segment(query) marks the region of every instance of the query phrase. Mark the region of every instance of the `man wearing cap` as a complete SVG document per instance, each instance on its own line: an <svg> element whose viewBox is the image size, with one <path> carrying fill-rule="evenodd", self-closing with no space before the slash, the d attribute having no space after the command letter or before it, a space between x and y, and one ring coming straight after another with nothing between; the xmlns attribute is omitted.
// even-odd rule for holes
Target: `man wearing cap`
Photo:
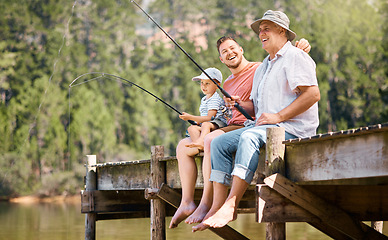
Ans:
<svg viewBox="0 0 388 240"><path fill-rule="evenodd" d="M285 128L286 134L284 138L288 139L315 135L319 123L317 103L320 97L315 69L315 63L308 54L293 46L291 42L297 35L289 29L289 19L283 12L268 10L263 17L250 25L253 30L259 37L263 47L269 54L255 72L251 94L250 98L253 102L256 119L255 123L247 127L223 134L213 139L211 146L211 161L212 167L210 179L213 183L214 195L213 204L204 221L194 230L205 230L208 226L218 228L237 218L236 209L246 189L250 183L257 168L259 156L259 148L266 143L266 128L278 126ZM228 196L228 188L231 184L231 189ZM235 152L235 159L233 162L233 152ZM228 103L233 105L233 100Z"/></svg>

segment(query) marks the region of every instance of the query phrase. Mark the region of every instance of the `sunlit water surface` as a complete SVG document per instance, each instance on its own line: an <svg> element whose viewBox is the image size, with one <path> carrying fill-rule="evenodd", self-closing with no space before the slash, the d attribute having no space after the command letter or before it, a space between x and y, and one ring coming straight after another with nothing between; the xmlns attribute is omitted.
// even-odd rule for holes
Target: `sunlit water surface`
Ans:
<svg viewBox="0 0 388 240"><path fill-rule="evenodd" d="M41 203L27 204L0 202L0 240L67 240L84 239L84 231L85 215L80 213L80 203ZM126 239L137 240L150 239L150 219L145 218L141 219L109 220L96 222L96 240L117 240ZM265 224L255 222L255 218L254 214L240 214L237 221L230 223L230 226L234 228L246 236L251 239L265 239ZM287 223L287 240L308 240L312 239L317 240L331 239L306 223ZM191 233L191 226L183 223L177 228L172 230L167 228L166 232L168 240L192 239L199 240L222 239L210 231ZM168 217L165 224L168 224L172 217ZM384 232L386 232L387 226L385 226Z"/></svg>

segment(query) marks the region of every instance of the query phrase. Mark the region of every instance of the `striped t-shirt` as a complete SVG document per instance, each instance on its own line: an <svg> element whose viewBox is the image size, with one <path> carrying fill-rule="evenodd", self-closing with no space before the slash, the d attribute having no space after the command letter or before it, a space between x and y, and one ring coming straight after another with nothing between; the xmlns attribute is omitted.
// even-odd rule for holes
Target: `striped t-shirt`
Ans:
<svg viewBox="0 0 388 240"><path fill-rule="evenodd" d="M220 120L226 123L227 121L222 112L221 109L225 104L223 99L221 98L217 92L216 92L209 98L207 100L205 95L201 100L201 104L199 108L200 114L202 116L207 116L209 110L217 110L217 112L215 118Z"/></svg>

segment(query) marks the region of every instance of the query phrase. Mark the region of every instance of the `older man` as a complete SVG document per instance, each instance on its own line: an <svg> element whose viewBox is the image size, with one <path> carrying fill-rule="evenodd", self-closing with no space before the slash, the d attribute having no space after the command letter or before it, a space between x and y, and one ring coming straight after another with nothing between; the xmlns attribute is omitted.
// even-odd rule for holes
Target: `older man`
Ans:
<svg viewBox="0 0 388 240"><path fill-rule="evenodd" d="M211 159L212 167L210 179L213 183L214 195L213 204L203 222L197 226L195 230L202 230L210 226L215 228L222 227L237 217L236 210L240 200L251 181L258 164L259 148L266 143L266 128L277 126L285 127L286 139L315 135L319 123L317 102L320 98L315 69L315 63L308 54L293 46L291 42L297 35L289 29L289 19L283 12L268 10L263 17L250 25L253 31L258 34L262 44L262 48L270 54L257 69L254 76L251 97L254 106L256 121L252 126L247 127L223 134L213 139L211 146ZM229 195L227 194L229 184L231 188ZM236 152L234 163L232 155Z"/></svg>

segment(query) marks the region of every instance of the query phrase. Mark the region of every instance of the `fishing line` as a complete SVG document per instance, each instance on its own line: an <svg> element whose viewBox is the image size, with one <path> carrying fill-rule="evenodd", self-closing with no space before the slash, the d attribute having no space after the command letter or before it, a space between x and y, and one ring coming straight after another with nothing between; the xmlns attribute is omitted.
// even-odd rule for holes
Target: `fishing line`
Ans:
<svg viewBox="0 0 388 240"><path fill-rule="evenodd" d="M206 72L204 70L184 49L174 40L175 39L163 29L160 24L157 23L136 1L132 0L131 1L131 3L135 4L148 18L150 20L171 40L199 69L212 81L226 98L228 98L232 99L231 95L227 92ZM253 120L253 118L248 114L244 108L240 106L237 102L235 102L234 107L249 120Z"/></svg>
<svg viewBox="0 0 388 240"><path fill-rule="evenodd" d="M23 143L19 148L18 153L22 152L21 151L24 147L27 141L31 134L32 129L36 126L36 122L39 114L40 114L43 103L45 102L48 90L50 88L54 74L56 73L56 66L61 56L61 52L65 44L66 36L66 34L69 30L70 22L74 15L74 10L77 3L77 0L75 0L72 6L71 14L67 22L66 27L64 33L62 37L62 42L60 47L58 51L58 53L53 65L53 69L52 73L49 78L47 87L46 87L41 101L38 107L37 113L36 113L34 117L33 124L30 124L29 130L27 135L23 142ZM5 173L2 183L4 183L5 180L7 176L7 173ZM12 162L11 166L14 164Z"/></svg>
<svg viewBox="0 0 388 240"><path fill-rule="evenodd" d="M111 80L116 81L120 80L125 82L129 84L130 86L134 86L140 89L155 98L156 100L161 102L180 115L182 115L182 112L181 112L151 92L137 84L129 80L119 76L107 73L101 72L89 72L91 73L86 73L81 75L73 80L69 86L69 88L71 88L92 81L96 80L100 78L110 79ZM101 76L76 84L75 83L84 76L90 75L94 74L97 74L101 75ZM193 125L197 125L197 123L191 120L187 121ZM114 78L116 79L112 79L112 77Z"/></svg>
<svg viewBox="0 0 388 240"><path fill-rule="evenodd" d="M71 132L70 128L71 120L71 89L78 86L95 81L99 80L97 81L105 80L105 79L118 82L126 86L130 87L134 86L145 92L155 98L155 102L161 101L159 102L161 102L180 115L182 115L182 113L178 110L151 92L135 83L129 80L119 76L107 73L101 72L90 72L81 75L74 79L69 85L68 94L69 98L69 102L68 107L69 107L68 130L68 142L69 160L71 159L71 155L70 157L71 151ZM81 79L82 79L87 76L92 75L94 75L97 74L101 76L94 77L90 79L82 81L78 83L76 82ZM189 120L188 121L189 123L193 125L198 125L195 121Z"/></svg>

